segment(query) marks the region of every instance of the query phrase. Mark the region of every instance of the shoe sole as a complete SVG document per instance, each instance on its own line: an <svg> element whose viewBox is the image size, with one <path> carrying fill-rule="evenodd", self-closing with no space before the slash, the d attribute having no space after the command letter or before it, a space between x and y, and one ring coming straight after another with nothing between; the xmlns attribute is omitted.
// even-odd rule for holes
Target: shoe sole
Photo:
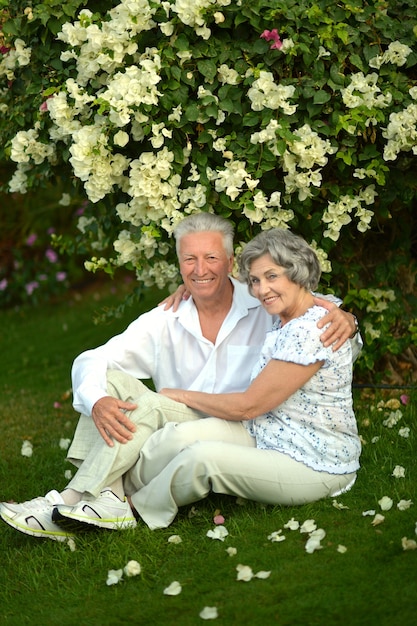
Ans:
<svg viewBox="0 0 417 626"><path fill-rule="evenodd" d="M38 538L46 538L57 541L64 542L68 541L68 539L73 538L70 534L58 531L50 531L33 529L27 526L21 525L11 518L7 516L3 511L0 515L1 519L10 526L19 531L25 534Z"/></svg>
<svg viewBox="0 0 417 626"><path fill-rule="evenodd" d="M52 520L59 525L68 529L91 528L100 528L110 530L125 530L135 528L137 524L136 519L131 518L96 519L86 516L84 517L78 514L74 515L69 512L64 514L60 512L56 506L52 512Z"/></svg>

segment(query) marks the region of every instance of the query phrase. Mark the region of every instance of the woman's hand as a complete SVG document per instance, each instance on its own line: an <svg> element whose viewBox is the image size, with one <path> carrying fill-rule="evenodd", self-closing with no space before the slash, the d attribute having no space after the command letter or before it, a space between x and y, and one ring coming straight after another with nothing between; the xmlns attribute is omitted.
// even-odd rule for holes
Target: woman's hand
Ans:
<svg viewBox="0 0 417 626"><path fill-rule="evenodd" d="M318 328L323 328L325 325L330 324L328 328L323 332L320 338L325 347L332 346L333 351L337 350L352 336L356 329L355 318L351 313L344 311L334 303L324 299L315 297L314 301L316 305L326 308L329 312L317 323Z"/></svg>
<svg viewBox="0 0 417 626"><path fill-rule="evenodd" d="M172 306L173 312L176 312L182 300L187 300L190 296L190 294L183 284L180 284L174 293L169 295L162 301L157 305L160 306L164 305L164 309L168 311Z"/></svg>

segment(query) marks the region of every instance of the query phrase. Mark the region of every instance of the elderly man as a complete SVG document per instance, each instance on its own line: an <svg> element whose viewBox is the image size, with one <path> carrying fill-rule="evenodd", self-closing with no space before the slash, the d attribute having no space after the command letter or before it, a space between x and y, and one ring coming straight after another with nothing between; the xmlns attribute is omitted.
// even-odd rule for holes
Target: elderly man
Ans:
<svg viewBox="0 0 417 626"><path fill-rule="evenodd" d="M147 389L139 379L152 379L157 391L163 387L179 387L192 390L219 393L244 390L248 385L252 369L273 319L247 291L247 287L230 277L233 264L233 226L221 217L206 212L184 218L175 229L177 251L182 279L192 298L180 303L177 311L158 307L140 316L122 333L98 348L83 353L74 361L72 373L75 409L82 413L67 457L78 467L78 471L63 492L51 491L45 496L20 504L2 503L0 513L2 519L18 530L34 536L65 540L68 535L62 527L66 520L79 521L105 528L123 528L135 526L136 522L125 495L131 495L133 488L128 474L138 460L141 448L150 435L169 421L178 422L202 417L186 407ZM353 316L340 310L334 303L324 302L330 312L321 322L320 327L328 325L321 338L324 343L338 349L348 338L356 335L357 325ZM360 348L360 340L355 341L356 354Z"/></svg>

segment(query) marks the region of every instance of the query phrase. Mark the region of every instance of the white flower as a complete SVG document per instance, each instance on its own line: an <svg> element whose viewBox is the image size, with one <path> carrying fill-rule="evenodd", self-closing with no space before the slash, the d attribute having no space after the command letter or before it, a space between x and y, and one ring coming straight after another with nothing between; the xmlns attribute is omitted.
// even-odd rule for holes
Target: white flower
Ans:
<svg viewBox="0 0 417 626"><path fill-rule="evenodd" d="M226 550L226 551L230 557L235 556L237 553L237 549L234 547L228 547Z"/></svg>
<svg viewBox="0 0 417 626"><path fill-rule="evenodd" d="M164 589L163 593L166 595L175 596L180 594L182 590L182 588L179 582L177 581L173 581L169 586Z"/></svg>
<svg viewBox="0 0 417 626"><path fill-rule="evenodd" d="M124 131L119 130L114 136L113 140L114 140L115 145L122 147L126 146L129 140L129 134Z"/></svg>
<svg viewBox="0 0 417 626"><path fill-rule="evenodd" d="M378 502L378 503L380 506L381 510L386 511L390 510L392 508L393 504L393 500L389 497L387 496L383 496Z"/></svg>
<svg viewBox="0 0 417 626"><path fill-rule="evenodd" d="M309 519L304 522L300 528L300 533L311 533L317 529L317 526L314 519Z"/></svg>
<svg viewBox="0 0 417 626"><path fill-rule="evenodd" d="M273 542L281 542L285 540L286 538L285 536L281 534L282 532L282 530L277 530L279 531L275 531L269 535L268 535L267 539Z"/></svg>
<svg viewBox="0 0 417 626"><path fill-rule="evenodd" d="M409 509L413 503L411 500L407 500L401 499L397 504L397 506L398 510L403 511Z"/></svg>
<svg viewBox="0 0 417 626"><path fill-rule="evenodd" d="M203 608L203 610L199 612L199 617L205 620L214 619L218 618L218 612L217 607L209 607L207 606Z"/></svg>
<svg viewBox="0 0 417 626"><path fill-rule="evenodd" d="M26 440L24 440L22 444L21 451L21 455L27 457L31 457L33 453L33 445L30 441Z"/></svg>
<svg viewBox="0 0 417 626"><path fill-rule="evenodd" d="M225 21L225 17L223 13L218 11L213 14L213 18L214 18L216 24L219 24L224 22Z"/></svg>
<svg viewBox="0 0 417 626"><path fill-rule="evenodd" d="M373 526L376 526L381 524L384 522L385 518L384 516L378 513L377 513L374 518L372 522L371 522Z"/></svg>
<svg viewBox="0 0 417 626"><path fill-rule="evenodd" d="M206 536L210 538L219 540L224 541L225 537L229 534L226 528L222 525L218 525L212 530L207 531Z"/></svg>
<svg viewBox="0 0 417 626"><path fill-rule="evenodd" d="M109 586L114 585L120 583L118 582L122 579L123 573L123 569L118 569L120 570L109 570L108 573L106 583Z"/></svg>
<svg viewBox="0 0 417 626"><path fill-rule="evenodd" d="M182 540L180 536L178 535L172 535L167 539L168 543L178 544L182 542Z"/></svg>
<svg viewBox="0 0 417 626"><path fill-rule="evenodd" d="M396 478L401 478L405 477L405 468L403 467L404 466L396 465L392 473L392 476Z"/></svg>
<svg viewBox="0 0 417 626"><path fill-rule="evenodd" d="M59 447L64 450L66 450L68 449L71 442L71 439L67 438L61 438L59 442Z"/></svg>
<svg viewBox="0 0 417 626"><path fill-rule="evenodd" d="M403 550L413 550L417 549L417 543L415 540L411 539L407 539L407 537L403 537L402 540L402 546Z"/></svg>
<svg viewBox="0 0 417 626"><path fill-rule="evenodd" d="M124 572L126 576L131 577L139 575L141 571L141 567L139 563L135 560L130 560L126 565L124 568Z"/></svg>
<svg viewBox="0 0 417 626"><path fill-rule="evenodd" d="M339 544L337 548L337 551L342 554L347 552L347 550L346 546Z"/></svg>

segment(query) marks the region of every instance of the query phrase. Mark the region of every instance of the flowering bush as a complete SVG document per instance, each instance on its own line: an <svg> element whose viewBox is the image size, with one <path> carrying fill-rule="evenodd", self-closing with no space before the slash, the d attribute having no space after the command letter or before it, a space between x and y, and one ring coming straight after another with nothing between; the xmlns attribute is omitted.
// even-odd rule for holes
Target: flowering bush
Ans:
<svg viewBox="0 0 417 626"><path fill-rule="evenodd" d="M118 267L130 268L144 286L175 284L178 277L171 234L183 215L203 210L214 211L234 221L237 227L237 251L257 231L273 227L291 228L303 235L318 251L326 282L345 296L347 305L359 311L367 349L357 365L365 371L383 363L387 354L400 354L406 370L415 356L411 347L416 337L415 292L415 251L412 236L417 146L416 1L354 0L337 2L329 0L131 0L91 2L50 0L33 5L18 0L11 5L2 1L4 39L0 67L2 84L0 112L1 157L18 164L8 184L9 191L24 193L58 175L67 176L69 192L84 193L90 205L78 221L79 241L91 249L87 269L113 271ZM74 246L74 242L61 240L62 245Z"/></svg>

